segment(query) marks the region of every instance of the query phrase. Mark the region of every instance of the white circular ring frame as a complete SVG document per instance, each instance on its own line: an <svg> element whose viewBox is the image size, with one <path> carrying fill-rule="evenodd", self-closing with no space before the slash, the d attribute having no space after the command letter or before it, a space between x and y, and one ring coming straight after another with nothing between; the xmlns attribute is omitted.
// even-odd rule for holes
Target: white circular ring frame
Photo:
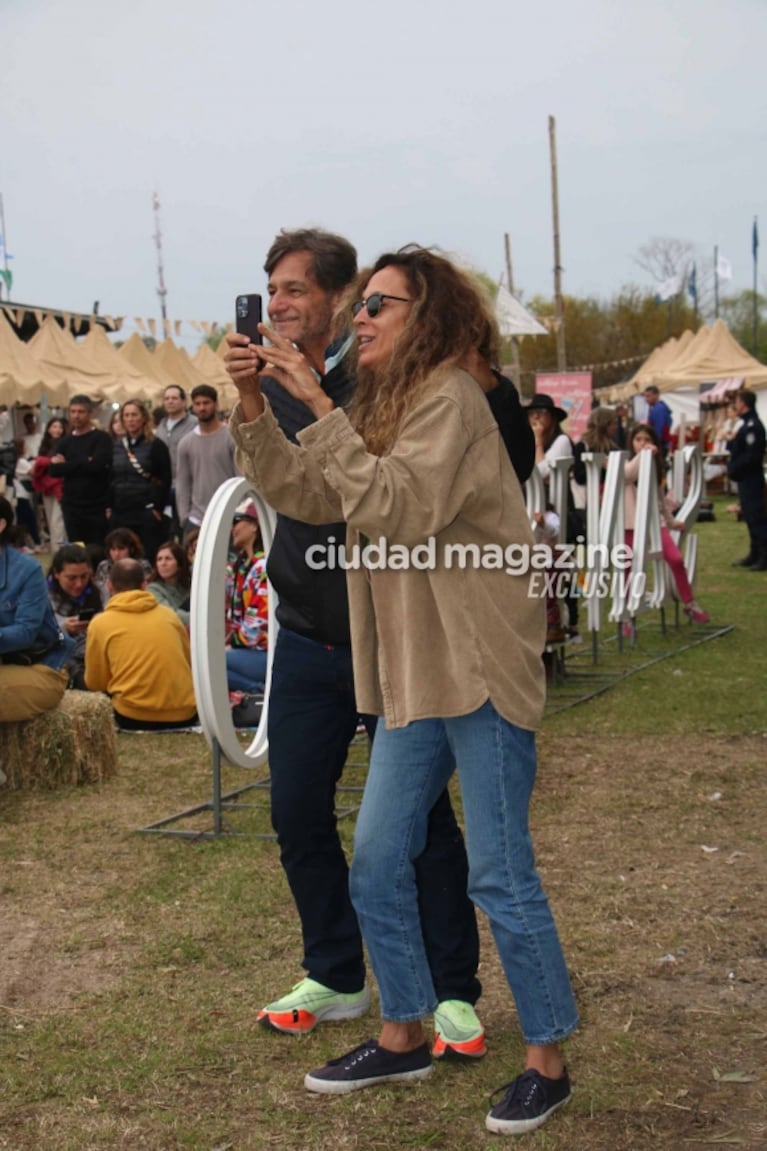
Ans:
<svg viewBox="0 0 767 1151"><path fill-rule="evenodd" d="M236 507L245 499L252 498L257 508L264 552L268 555L273 540L276 523L275 513L243 478L234 478L221 485L210 502L201 527L193 567L190 626L192 668L198 715L206 739L211 749L216 741L224 758L232 765L245 768L259 767L266 761L268 752L267 723L273 656L278 627L275 616L276 596L270 585L268 595L268 657L264 704L258 727L249 748L242 747L233 724L226 673L225 592L227 557L233 517Z"/></svg>

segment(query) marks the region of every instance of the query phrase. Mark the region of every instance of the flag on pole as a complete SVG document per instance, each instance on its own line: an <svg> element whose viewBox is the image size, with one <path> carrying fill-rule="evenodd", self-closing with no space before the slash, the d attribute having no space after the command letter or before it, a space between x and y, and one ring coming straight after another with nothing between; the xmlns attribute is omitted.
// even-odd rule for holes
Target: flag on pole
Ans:
<svg viewBox="0 0 767 1151"><path fill-rule="evenodd" d="M716 270L718 279L724 281L732 281L732 266L730 260L720 254L717 259L717 266Z"/></svg>
<svg viewBox="0 0 767 1151"><path fill-rule="evenodd" d="M509 291L502 283L498 289L496 300L495 311L500 331L503 336L546 335L546 330L533 314L526 309Z"/></svg>
<svg viewBox="0 0 767 1151"><path fill-rule="evenodd" d="M689 295L695 306L697 307L697 280L696 265L694 262L688 277L687 290Z"/></svg>
<svg viewBox="0 0 767 1151"><path fill-rule="evenodd" d="M657 297L660 302L664 302L674 297L681 291L684 280L684 273L677 273L661 283L658 288Z"/></svg>
<svg viewBox="0 0 767 1151"><path fill-rule="evenodd" d="M752 252L754 261L756 261L758 252L759 242L757 220L756 216L754 219L752 235Z"/></svg>

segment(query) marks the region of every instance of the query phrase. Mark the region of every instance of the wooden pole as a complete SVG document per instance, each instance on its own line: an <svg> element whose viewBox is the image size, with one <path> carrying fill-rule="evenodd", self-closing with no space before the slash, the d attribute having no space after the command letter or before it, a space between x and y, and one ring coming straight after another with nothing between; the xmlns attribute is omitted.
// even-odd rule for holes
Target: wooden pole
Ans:
<svg viewBox="0 0 767 1151"><path fill-rule="evenodd" d="M512 335L511 340L512 373L513 377L513 381L518 391L521 391L521 376L520 367L519 344L518 338ZM510 241L509 234L505 232L504 237L506 269L509 293L513 296L514 292Z"/></svg>
<svg viewBox="0 0 767 1151"><path fill-rule="evenodd" d="M559 221L558 186L556 147L556 126L554 117L549 115L549 128L552 198L554 256L554 295L557 351L557 367L560 372L566 369L566 356L564 310L561 283L562 268L561 263Z"/></svg>
<svg viewBox="0 0 767 1151"><path fill-rule="evenodd" d="M718 245L715 245L714 250L714 275L715 297L715 318L719 318L719 281L718 258Z"/></svg>
<svg viewBox="0 0 767 1151"><path fill-rule="evenodd" d="M758 251L758 230L757 217L754 218L752 237L753 273L753 326L752 353L755 358L758 358L758 316L757 293L757 273Z"/></svg>
<svg viewBox="0 0 767 1151"><path fill-rule="evenodd" d="M5 281L0 277L0 299L2 299L2 294L3 284L5 284L7 298L9 302L11 297L9 285L8 284L8 265L7 242L3 198L0 192L0 237L3 243L3 257L4 271L6 274Z"/></svg>

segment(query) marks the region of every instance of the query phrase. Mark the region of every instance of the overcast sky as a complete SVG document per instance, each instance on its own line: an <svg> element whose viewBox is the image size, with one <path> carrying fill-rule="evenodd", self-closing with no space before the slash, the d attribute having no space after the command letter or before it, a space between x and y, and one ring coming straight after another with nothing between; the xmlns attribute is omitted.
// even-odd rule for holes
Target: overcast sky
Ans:
<svg viewBox="0 0 767 1151"><path fill-rule="evenodd" d="M342 232L356 243L362 261L410 241L439 245L498 278L504 266L503 233L511 236L515 284L526 295L551 294L553 264L548 116L556 116L564 292L608 298L627 283L652 284L634 262L639 247L657 235L690 241L709 262L715 245L733 263L733 291L752 286L751 229L758 214L763 234L761 288L767 281L767 0L525 0L293 0L289 3L242 0L135 0L121 5L85 0L0 0L0 174L15 300L87 312L98 298L103 313L159 317L152 193L160 194L168 315L185 320L230 320L236 293L264 290L263 255L278 228L315 223Z"/></svg>

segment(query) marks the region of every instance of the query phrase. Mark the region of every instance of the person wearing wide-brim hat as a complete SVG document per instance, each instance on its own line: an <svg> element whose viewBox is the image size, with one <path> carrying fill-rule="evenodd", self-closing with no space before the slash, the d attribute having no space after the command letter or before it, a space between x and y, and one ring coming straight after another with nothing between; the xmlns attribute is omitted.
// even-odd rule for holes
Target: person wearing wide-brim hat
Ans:
<svg viewBox="0 0 767 1151"><path fill-rule="evenodd" d="M568 413L563 409L556 406L551 396L541 393L534 395L527 407L527 411L547 412L552 413L558 423L563 422L567 417Z"/></svg>
<svg viewBox="0 0 767 1151"><path fill-rule="evenodd" d="M557 458L573 456L573 445L568 435L562 431L561 424L567 417L567 412L555 404L551 396L538 392L527 406L528 418L535 437L535 463L545 484L551 475L551 463ZM566 599L568 618L567 635L572 639L578 639L578 603L576 597L572 596ZM568 513L568 530L563 526L563 536L569 542L574 542L574 519Z"/></svg>
<svg viewBox="0 0 767 1151"><path fill-rule="evenodd" d="M528 418L534 434L536 451L535 461L542 478L548 480L550 472L550 461L561 456L572 455L572 445L569 438L562 430L560 425L567 417L566 411L555 404L551 396L541 393L534 395L527 407Z"/></svg>

